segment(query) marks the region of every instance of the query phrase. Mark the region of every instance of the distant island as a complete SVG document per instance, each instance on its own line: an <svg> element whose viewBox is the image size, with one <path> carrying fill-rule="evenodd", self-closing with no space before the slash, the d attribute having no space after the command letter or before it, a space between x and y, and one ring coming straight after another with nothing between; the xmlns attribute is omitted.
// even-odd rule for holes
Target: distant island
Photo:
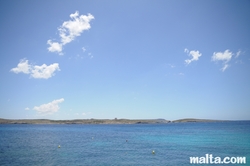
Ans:
<svg viewBox="0 0 250 166"><path fill-rule="evenodd" d="M118 118L112 119L85 119L65 120L59 120L39 119L19 119L15 120L11 119L1 119L0 117L0 124L157 124L172 123L176 123L195 122L216 122L221 121L223 120L219 120L199 119L191 119L193 118L181 119L172 121L163 119L140 119L136 120L130 119L116 119Z"/></svg>

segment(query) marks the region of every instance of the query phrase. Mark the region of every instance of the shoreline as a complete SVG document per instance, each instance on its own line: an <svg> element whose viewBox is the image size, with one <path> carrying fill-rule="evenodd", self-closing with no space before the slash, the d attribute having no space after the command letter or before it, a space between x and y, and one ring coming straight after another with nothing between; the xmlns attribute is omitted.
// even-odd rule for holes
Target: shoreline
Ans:
<svg viewBox="0 0 250 166"><path fill-rule="evenodd" d="M202 119L198 119L190 118L174 120L173 121L162 119L115 119L85 119L65 120L60 120L40 119L1 119L0 117L0 124L157 124L176 123L184 123L211 122L218 122L233 121L231 120L220 120Z"/></svg>

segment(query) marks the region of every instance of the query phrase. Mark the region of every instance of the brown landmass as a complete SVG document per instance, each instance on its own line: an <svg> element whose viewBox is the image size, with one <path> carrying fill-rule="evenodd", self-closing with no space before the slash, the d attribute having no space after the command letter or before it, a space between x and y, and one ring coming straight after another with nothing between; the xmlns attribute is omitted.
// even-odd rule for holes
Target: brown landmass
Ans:
<svg viewBox="0 0 250 166"><path fill-rule="evenodd" d="M0 124L146 124L163 123L167 123L171 122L163 119L157 119L139 120L121 119L84 119L66 120L58 120L40 119L20 119L16 120L8 119L0 119Z"/></svg>
<svg viewBox="0 0 250 166"><path fill-rule="evenodd" d="M86 119L64 120L59 120L39 119L1 119L0 117L0 124L150 124L169 123L174 123L193 122L216 122L221 120L198 119L191 119L193 118L185 119L181 119L172 121L163 119L140 119L136 120L126 119Z"/></svg>

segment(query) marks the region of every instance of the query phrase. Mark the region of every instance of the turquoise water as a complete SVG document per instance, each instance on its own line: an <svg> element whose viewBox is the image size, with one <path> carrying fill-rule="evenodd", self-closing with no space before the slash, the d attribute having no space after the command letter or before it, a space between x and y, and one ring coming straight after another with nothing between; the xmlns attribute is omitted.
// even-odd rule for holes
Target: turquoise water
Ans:
<svg viewBox="0 0 250 166"><path fill-rule="evenodd" d="M0 166L31 165L42 165L51 166L58 165L73 166L77 165L96 166L111 166L134 165L138 166L147 165L153 165L162 166L171 165L175 166L180 165L189 165L189 157L194 156L200 157L206 154L213 154L213 156L226 157L226 156L233 157L240 156L247 157L247 165L250 165L250 121L236 121L232 122L198 123L181 123L159 124L114 125L30 125L26 124L20 125L16 124L8 125L0 125ZM151 154L154 149L155 154Z"/></svg>

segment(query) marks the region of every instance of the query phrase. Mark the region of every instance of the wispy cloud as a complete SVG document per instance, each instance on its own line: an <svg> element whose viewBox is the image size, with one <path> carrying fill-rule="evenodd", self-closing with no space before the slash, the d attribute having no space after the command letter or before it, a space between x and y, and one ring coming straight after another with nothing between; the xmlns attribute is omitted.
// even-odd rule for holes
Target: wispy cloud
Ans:
<svg viewBox="0 0 250 166"><path fill-rule="evenodd" d="M87 113L83 112L82 115L82 116L86 116L90 114L92 113L90 112L85 112Z"/></svg>
<svg viewBox="0 0 250 166"><path fill-rule="evenodd" d="M243 53L239 50L236 54L235 58L237 58Z"/></svg>
<svg viewBox="0 0 250 166"><path fill-rule="evenodd" d="M218 62L216 61L222 61L223 63L223 67L220 69L224 72L230 65L228 64L231 59L233 55L232 51L231 53L230 50L226 49L228 50L226 50L223 52L214 52L212 57L212 61Z"/></svg>
<svg viewBox="0 0 250 166"><path fill-rule="evenodd" d="M30 110L30 108L28 107L26 107L25 110Z"/></svg>
<svg viewBox="0 0 250 166"><path fill-rule="evenodd" d="M185 54L186 53L193 58L185 60L185 63L188 64L189 64L193 61L197 61L198 60L201 55L202 57L202 54L197 50L198 51L194 50L189 51L186 47L184 50Z"/></svg>
<svg viewBox="0 0 250 166"><path fill-rule="evenodd" d="M91 60L94 56L91 54L93 53L88 53L88 56Z"/></svg>
<svg viewBox="0 0 250 166"><path fill-rule="evenodd" d="M224 64L224 66L220 69L224 72L229 66L228 64Z"/></svg>
<svg viewBox="0 0 250 166"><path fill-rule="evenodd" d="M172 64L168 64L169 67L171 68L175 68L176 66Z"/></svg>
<svg viewBox="0 0 250 166"><path fill-rule="evenodd" d="M48 66L45 64L41 65L41 66L29 64L28 60L22 59L17 66L17 67L11 69L10 71L15 73L17 74L19 73L30 74L31 77L39 79L47 79L53 76L54 76L54 72L57 70L60 71L59 65L58 63L54 63Z"/></svg>
<svg viewBox="0 0 250 166"><path fill-rule="evenodd" d="M84 47L82 47L82 51L85 52L86 50L86 48Z"/></svg>
<svg viewBox="0 0 250 166"><path fill-rule="evenodd" d="M77 10L74 14L70 14L70 16L71 20L63 22L63 24L58 28L60 39L60 43L58 42L52 42L52 40L48 40L47 43L47 44L51 45L47 49L51 52L56 52L60 55L62 55L63 46L71 42L78 36L80 36L83 31L91 29L90 22L93 18L94 20L94 16L90 14L86 15L80 15L79 17L79 13Z"/></svg>
<svg viewBox="0 0 250 166"><path fill-rule="evenodd" d="M91 52L88 52L87 55L88 58L91 59L94 57ZM84 47L82 47L83 54L84 53L88 50Z"/></svg>
<svg viewBox="0 0 250 166"><path fill-rule="evenodd" d="M52 114L58 111L60 108L58 104L63 102L64 100L64 98L60 98L62 99L53 100L53 101L46 104L43 104L39 106L35 106L33 109L34 110L41 114Z"/></svg>
<svg viewBox="0 0 250 166"><path fill-rule="evenodd" d="M92 113L90 112L84 112L80 113L74 113L74 115L79 116L86 116Z"/></svg>

